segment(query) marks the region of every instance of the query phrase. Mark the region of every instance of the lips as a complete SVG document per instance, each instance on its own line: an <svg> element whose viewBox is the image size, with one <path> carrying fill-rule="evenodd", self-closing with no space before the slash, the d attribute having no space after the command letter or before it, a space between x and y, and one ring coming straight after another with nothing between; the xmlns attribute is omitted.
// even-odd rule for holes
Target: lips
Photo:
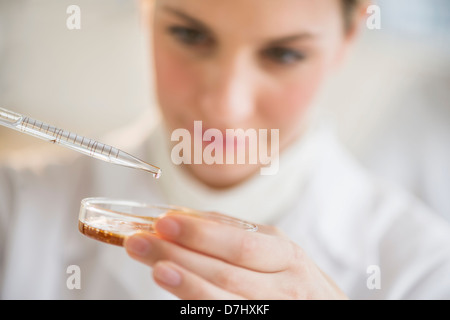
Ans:
<svg viewBox="0 0 450 320"><path fill-rule="evenodd" d="M179 143L175 146L171 155L174 163L179 164L229 164L245 164L254 165L260 163L265 165L270 164L268 173L264 171L263 175L274 174L272 169L272 156L277 157L279 150L279 129L270 129L270 143L268 140L268 129L230 129L204 128L201 121L195 121L191 131L184 128L175 129L172 135L172 141L179 141ZM274 170L278 172L278 158L276 158Z"/></svg>
<svg viewBox="0 0 450 320"><path fill-rule="evenodd" d="M235 134L227 135L227 130L232 130L233 133L235 129L229 128L230 129L207 128L201 127L203 128L194 127L194 139L198 139L200 137L203 147L205 147L211 144L216 148L222 147L224 150L232 148L236 149L245 147L247 139L239 139Z"/></svg>

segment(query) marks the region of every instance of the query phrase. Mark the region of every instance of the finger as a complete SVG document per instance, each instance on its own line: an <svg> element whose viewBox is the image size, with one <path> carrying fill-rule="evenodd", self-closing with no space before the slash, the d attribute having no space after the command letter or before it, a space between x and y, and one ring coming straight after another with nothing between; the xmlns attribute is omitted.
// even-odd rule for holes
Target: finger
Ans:
<svg viewBox="0 0 450 320"><path fill-rule="evenodd" d="M144 232L138 232L126 239L124 246L130 256L135 259L151 267L160 260L169 260L186 267L193 270L197 269L194 264L191 268L189 268L189 261L197 261L198 264L211 264L211 262L214 258L207 256L195 251L192 251L175 243L159 238L152 233Z"/></svg>
<svg viewBox="0 0 450 320"><path fill-rule="evenodd" d="M288 236L282 231L278 228L274 226L266 225L262 225L258 224L257 226L259 234L260 233L261 233L269 235L276 236L283 238L288 239Z"/></svg>
<svg viewBox="0 0 450 320"><path fill-rule="evenodd" d="M170 261L159 261L154 265L153 276L158 285L170 292L181 299L188 300L239 300L244 298L226 291L216 286L197 275Z"/></svg>
<svg viewBox="0 0 450 320"><path fill-rule="evenodd" d="M127 239L125 243L125 247L130 255L135 259L149 266L153 267L161 261L171 261L178 265L226 291L245 297L255 299L263 299L265 293L271 291L274 286L276 281L274 274L264 274L231 265L221 260L192 251L186 248L159 238L149 233L142 232L134 235Z"/></svg>
<svg viewBox="0 0 450 320"><path fill-rule="evenodd" d="M274 236L258 232L249 232L232 226L194 217L173 214L162 218L156 222L155 229L160 236L190 249L225 261L231 264L246 268L260 272L276 272L284 270L288 268L294 258L298 255L297 248L287 239L283 237Z"/></svg>

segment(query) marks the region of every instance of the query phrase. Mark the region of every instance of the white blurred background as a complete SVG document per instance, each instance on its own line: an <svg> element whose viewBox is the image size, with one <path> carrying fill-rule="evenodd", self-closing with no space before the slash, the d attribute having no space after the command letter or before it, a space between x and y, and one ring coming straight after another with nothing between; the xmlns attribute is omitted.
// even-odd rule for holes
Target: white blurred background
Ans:
<svg viewBox="0 0 450 320"><path fill-rule="evenodd" d="M329 116L335 120L341 138L354 155L370 170L405 187L422 199L438 213L450 219L450 0L380 0L375 3L381 7L381 30L365 30L350 60L343 70L326 88L318 103L329 111ZM95 138L140 119L157 117L154 106L147 46L139 15L138 0L0 0L0 106L25 114L74 132ZM0 127L0 159L13 154L19 154L40 142ZM81 7L81 30L68 30L66 26L67 7L73 3Z"/></svg>

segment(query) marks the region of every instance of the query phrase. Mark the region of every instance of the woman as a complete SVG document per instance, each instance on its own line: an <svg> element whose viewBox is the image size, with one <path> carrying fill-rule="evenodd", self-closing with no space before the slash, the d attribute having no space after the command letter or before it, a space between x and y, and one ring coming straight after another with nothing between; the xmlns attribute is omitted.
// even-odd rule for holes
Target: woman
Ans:
<svg viewBox="0 0 450 320"><path fill-rule="evenodd" d="M163 176L159 182L150 181L148 177L81 159L71 164L47 166L43 172L14 172L6 168L1 174L5 200L0 205L2 236L2 293L3 297L76 298L162 298L175 296L182 299L333 299L360 298L450 298L448 271L450 266L449 227L415 200L394 187L380 183L365 172L349 157L329 131L315 121L310 108L322 83L339 65L357 33L365 12L364 1L338 0L244 0L148 0L143 2L143 11L152 31L156 89L164 122L136 148L147 160L163 168ZM128 238L124 246L131 260L121 250L85 239L72 231L77 222L72 212L82 197L99 195L136 198L217 211L261 224L258 232L254 233L200 219L174 215L161 219L156 225L157 235L142 232ZM222 138L206 139L196 151L194 143L182 151L182 157L199 152L204 157L207 146L214 145L213 154L244 150L247 161L230 163L185 162L178 167L175 163L177 141L172 134L180 129L194 137L204 137L206 132L222 133ZM260 174L268 161L249 162L254 141L225 140L227 130L240 128L256 131L268 130L280 139L266 139L271 159L280 156L278 169L267 175ZM73 263L81 268L81 289L67 290L65 268ZM36 228L44 222L49 225L44 235ZM154 283L148 274L148 267L152 267Z"/></svg>

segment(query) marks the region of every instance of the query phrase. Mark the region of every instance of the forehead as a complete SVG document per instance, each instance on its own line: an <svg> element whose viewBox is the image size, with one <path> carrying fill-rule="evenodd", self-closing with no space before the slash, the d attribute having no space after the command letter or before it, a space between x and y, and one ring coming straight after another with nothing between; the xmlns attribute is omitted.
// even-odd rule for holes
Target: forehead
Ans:
<svg viewBox="0 0 450 320"><path fill-rule="evenodd" d="M219 34L229 34L249 37L253 39L263 38L275 38L279 36L303 32L314 34L322 34L339 27L342 22L341 0L156 0L156 12L157 17L161 15L167 16L174 15L167 9L174 9L198 20Z"/></svg>

